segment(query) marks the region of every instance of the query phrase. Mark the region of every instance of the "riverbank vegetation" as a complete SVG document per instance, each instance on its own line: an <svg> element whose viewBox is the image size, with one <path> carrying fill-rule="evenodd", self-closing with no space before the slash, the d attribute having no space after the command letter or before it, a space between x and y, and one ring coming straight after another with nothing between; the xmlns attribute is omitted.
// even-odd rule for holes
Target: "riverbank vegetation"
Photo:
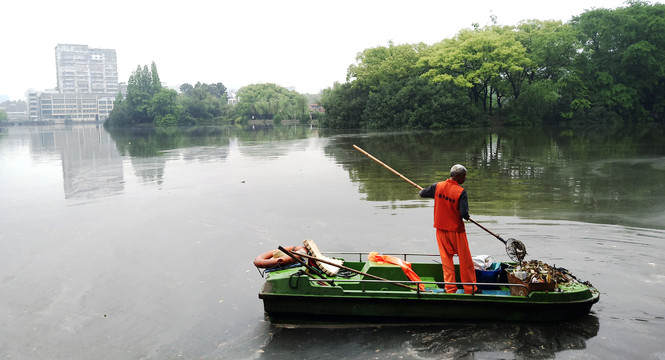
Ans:
<svg viewBox="0 0 665 360"><path fill-rule="evenodd" d="M574 125L664 122L665 112L665 5L630 0L626 6L612 10L594 9L573 18L570 22L526 20L515 26L498 26L494 18L490 25L461 30L456 36L431 45L417 44L389 45L363 50L348 70L346 83L324 90L321 101L327 114L322 126L341 128L442 128L459 125L478 126L497 119L507 124L532 126L548 123Z"/></svg>
<svg viewBox="0 0 665 360"><path fill-rule="evenodd" d="M245 124L253 120L269 120L276 124L287 119L304 123L310 121L311 117L308 111L308 101L305 96L273 84L255 84L240 88L237 93L237 103L229 105L227 89L221 82L213 84L197 83L193 85L186 83L179 87L180 91L164 88L161 84L156 66L154 61L149 69L147 65L137 67L129 78L126 96L118 95L114 102L114 108L105 123L105 127L150 126L164 127L210 125L229 123Z"/></svg>
<svg viewBox="0 0 665 360"><path fill-rule="evenodd" d="M326 115L310 112L306 96L272 84L254 84L238 89L236 102L229 104L224 84L182 84L178 91L161 87L155 64L138 68L129 78L126 97L119 96L105 125L118 126L149 124L160 126L188 126L225 123L246 124L253 120L271 120L274 124L289 119L303 124L318 119L320 126L330 128L399 129L436 129L465 126L484 126L495 122L515 126L539 126L545 124L572 126L665 123L665 5L629 0L624 7L613 9L591 9L565 23L558 21L525 20L514 26L499 26L494 18L483 28L477 24L435 44L394 44L364 49L348 69L346 83L337 83L323 91L318 100Z"/></svg>

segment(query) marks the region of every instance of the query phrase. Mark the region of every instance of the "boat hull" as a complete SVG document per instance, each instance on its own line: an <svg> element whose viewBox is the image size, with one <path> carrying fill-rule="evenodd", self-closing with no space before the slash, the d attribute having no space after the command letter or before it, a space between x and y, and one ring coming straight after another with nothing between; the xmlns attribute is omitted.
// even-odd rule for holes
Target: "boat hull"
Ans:
<svg viewBox="0 0 665 360"><path fill-rule="evenodd" d="M414 269L426 277L426 291L410 290L391 282L374 281L368 282L360 276L345 280L337 280L333 283L324 283L291 269L269 274L259 294L259 298L263 300L264 309L271 322L277 324L299 324L303 325L326 324L426 324L459 321L500 321L541 322L569 320L588 314L593 304L599 300L599 292L592 287L579 283L568 286L561 286L555 291L534 291L525 296L511 296L510 284L495 284L494 290L486 290L481 294L446 293L442 290L440 266L414 264ZM389 266L357 263L356 267L408 284L406 277Z"/></svg>
<svg viewBox="0 0 665 360"><path fill-rule="evenodd" d="M583 301L554 303L542 302L508 302L486 299L481 295L476 295L474 300L447 300L437 299L362 297L349 296L339 297L288 296L263 293L258 296L263 300L265 312L273 323L349 323L366 324L411 323L425 323L457 321L512 321L539 322L568 320L587 314L598 297L593 297Z"/></svg>

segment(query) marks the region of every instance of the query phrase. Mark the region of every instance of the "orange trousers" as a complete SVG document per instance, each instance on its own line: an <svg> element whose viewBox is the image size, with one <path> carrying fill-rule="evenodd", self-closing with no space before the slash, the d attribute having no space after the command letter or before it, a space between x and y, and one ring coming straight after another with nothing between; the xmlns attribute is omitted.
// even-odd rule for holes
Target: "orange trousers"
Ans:
<svg viewBox="0 0 665 360"><path fill-rule="evenodd" d="M476 283L475 270L471 254L469 249L467 237L465 232L457 232L438 229L436 231L437 241L441 258L445 282L456 282L455 271L453 260L453 255L458 253L460 276L461 282ZM457 285L445 285L446 292L453 293L457 291ZM464 293L470 294L474 292L474 285L464 285Z"/></svg>

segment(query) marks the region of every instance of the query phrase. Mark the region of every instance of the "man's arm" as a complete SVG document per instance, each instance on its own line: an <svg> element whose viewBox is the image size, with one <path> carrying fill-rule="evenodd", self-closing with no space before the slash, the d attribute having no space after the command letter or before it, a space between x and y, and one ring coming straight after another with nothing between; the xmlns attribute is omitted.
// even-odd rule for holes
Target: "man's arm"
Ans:
<svg viewBox="0 0 665 360"><path fill-rule="evenodd" d="M467 195L466 190L463 190L463 191L460 196L459 201L459 206L460 214L462 218L468 220L470 216L469 215L469 211Z"/></svg>
<svg viewBox="0 0 665 360"><path fill-rule="evenodd" d="M436 189L436 184L437 186L436 182L435 184L421 190L419 194L420 194L421 197L426 198L433 198L435 197Z"/></svg>

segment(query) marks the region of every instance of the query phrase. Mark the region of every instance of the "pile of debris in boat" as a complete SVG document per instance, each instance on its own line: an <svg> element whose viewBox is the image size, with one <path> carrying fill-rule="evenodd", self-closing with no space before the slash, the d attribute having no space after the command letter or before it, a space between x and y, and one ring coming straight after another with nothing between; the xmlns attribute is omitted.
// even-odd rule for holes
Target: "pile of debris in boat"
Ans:
<svg viewBox="0 0 665 360"><path fill-rule="evenodd" d="M563 284L580 283L592 287L591 283L587 281L581 281L565 268L553 266L538 260L523 261L515 266L514 268L507 271L509 283L526 285L526 289L517 287L511 289L512 295L526 295L532 291L561 291L556 285Z"/></svg>

